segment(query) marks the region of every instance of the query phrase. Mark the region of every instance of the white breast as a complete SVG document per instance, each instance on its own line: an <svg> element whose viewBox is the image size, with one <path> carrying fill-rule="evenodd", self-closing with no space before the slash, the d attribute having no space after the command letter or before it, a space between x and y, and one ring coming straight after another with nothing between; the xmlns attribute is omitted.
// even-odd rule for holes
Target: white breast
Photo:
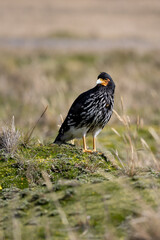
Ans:
<svg viewBox="0 0 160 240"><path fill-rule="evenodd" d="M96 129L93 134L94 138L95 137L103 130L100 128L98 129Z"/></svg>
<svg viewBox="0 0 160 240"><path fill-rule="evenodd" d="M73 126L71 127L70 128L67 132L66 131L62 138L64 141L68 141L73 139L76 138L81 138L86 135L88 129L86 127L80 128L76 128Z"/></svg>

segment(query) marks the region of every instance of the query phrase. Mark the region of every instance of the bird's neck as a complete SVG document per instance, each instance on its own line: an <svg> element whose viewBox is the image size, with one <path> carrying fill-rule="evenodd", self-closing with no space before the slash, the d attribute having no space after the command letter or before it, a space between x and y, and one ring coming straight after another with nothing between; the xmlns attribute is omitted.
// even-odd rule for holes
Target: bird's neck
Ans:
<svg viewBox="0 0 160 240"><path fill-rule="evenodd" d="M98 90L98 89L104 92L106 92L106 91L110 94L114 94L114 89L108 86L104 86L100 84L98 84L94 87Z"/></svg>

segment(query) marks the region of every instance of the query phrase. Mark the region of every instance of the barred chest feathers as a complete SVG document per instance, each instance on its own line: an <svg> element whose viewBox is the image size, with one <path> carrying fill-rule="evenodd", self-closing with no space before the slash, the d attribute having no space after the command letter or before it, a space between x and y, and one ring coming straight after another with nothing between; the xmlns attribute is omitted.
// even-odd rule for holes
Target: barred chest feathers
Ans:
<svg viewBox="0 0 160 240"><path fill-rule="evenodd" d="M81 113L82 121L80 125L78 127L83 126L83 120L85 121L85 125L87 123L88 128L87 133L93 132L100 128L101 129L103 129L111 117L113 109L114 102L114 98L113 93L107 93L104 88L104 90L95 94L91 94L88 100L84 103L83 110Z"/></svg>

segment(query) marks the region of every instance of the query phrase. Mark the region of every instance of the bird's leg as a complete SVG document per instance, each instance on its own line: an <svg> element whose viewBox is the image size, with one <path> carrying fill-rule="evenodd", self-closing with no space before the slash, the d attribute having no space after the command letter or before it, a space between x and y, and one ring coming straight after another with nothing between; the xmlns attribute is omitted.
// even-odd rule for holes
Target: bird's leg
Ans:
<svg viewBox="0 0 160 240"><path fill-rule="evenodd" d="M93 136L93 152L96 152L96 138L97 137Z"/></svg>
<svg viewBox="0 0 160 240"><path fill-rule="evenodd" d="M85 153L87 149L86 144L86 139L84 134L83 137L83 150Z"/></svg>
<svg viewBox="0 0 160 240"><path fill-rule="evenodd" d="M87 149L86 143L86 139L84 134L83 139L83 152L90 152L91 154L92 151Z"/></svg>

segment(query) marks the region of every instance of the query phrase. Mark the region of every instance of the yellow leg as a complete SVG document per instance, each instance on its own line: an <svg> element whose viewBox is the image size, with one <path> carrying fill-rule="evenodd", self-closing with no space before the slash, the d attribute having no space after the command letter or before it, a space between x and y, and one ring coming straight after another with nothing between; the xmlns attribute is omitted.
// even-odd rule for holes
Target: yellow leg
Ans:
<svg viewBox="0 0 160 240"><path fill-rule="evenodd" d="M96 138L97 137L93 136L93 151L96 152Z"/></svg>
<svg viewBox="0 0 160 240"><path fill-rule="evenodd" d="M83 138L83 152L90 152L91 154L92 151L87 149L86 143L86 139L84 135Z"/></svg>
<svg viewBox="0 0 160 240"><path fill-rule="evenodd" d="M83 152L87 152L91 153L96 152L96 137L93 136L93 151L88 149L87 148L86 143L86 139L84 135L83 138Z"/></svg>
<svg viewBox="0 0 160 240"><path fill-rule="evenodd" d="M87 149L86 144L86 139L84 134L83 139L83 150L85 153Z"/></svg>

